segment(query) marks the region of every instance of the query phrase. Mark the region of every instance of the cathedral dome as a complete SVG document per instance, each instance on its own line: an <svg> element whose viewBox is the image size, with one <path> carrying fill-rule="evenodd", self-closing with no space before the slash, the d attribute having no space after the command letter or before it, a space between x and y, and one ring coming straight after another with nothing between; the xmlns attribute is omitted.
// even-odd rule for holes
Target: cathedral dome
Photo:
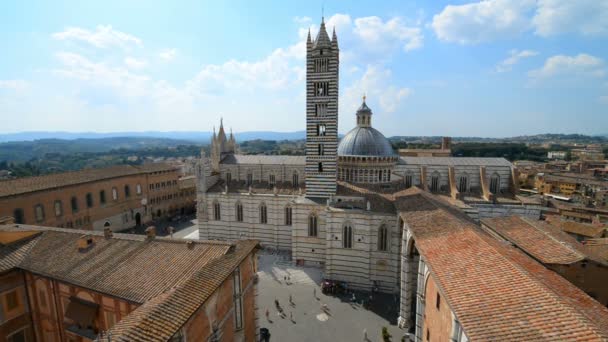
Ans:
<svg viewBox="0 0 608 342"><path fill-rule="evenodd" d="M389 141L377 130L371 127L357 126L345 135L340 142L337 151L339 156L380 156L391 157L396 155Z"/></svg>

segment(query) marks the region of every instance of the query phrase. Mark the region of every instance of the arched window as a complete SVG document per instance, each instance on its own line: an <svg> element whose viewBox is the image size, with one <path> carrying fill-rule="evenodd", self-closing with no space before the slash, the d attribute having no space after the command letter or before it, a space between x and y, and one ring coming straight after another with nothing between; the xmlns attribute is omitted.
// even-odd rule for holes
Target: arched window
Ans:
<svg viewBox="0 0 608 342"><path fill-rule="evenodd" d="M117 201L116 200L118 199L118 195L117 190L114 186L112 189L112 196L113 200Z"/></svg>
<svg viewBox="0 0 608 342"><path fill-rule="evenodd" d="M343 233L342 240L343 248L352 248L353 234L352 226L349 224L347 224L343 226Z"/></svg>
<svg viewBox="0 0 608 342"><path fill-rule="evenodd" d="M77 197L73 196L71 199L71 208L73 213L77 212L78 210L78 202Z"/></svg>
<svg viewBox="0 0 608 342"><path fill-rule="evenodd" d="M270 174L269 177L269 183L272 187L273 186L276 184L276 176L274 174Z"/></svg>
<svg viewBox="0 0 608 342"><path fill-rule="evenodd" d="M63 212L62 203L60 200L56 200L54 203L54 206L55 216L58 216L56 217L62 216Z"/></svg>
<svg viewBox="0 0 608 342"><path fill-rule="evenodd" d="M235 208L236 214L236 220L239 222L243 222L243 207L241 203L239 202L238 201Z"/></svg>
<svg viewBox="0 0 608 342"><path fill-rule="evenodd" d="M298 171L294 171L292 177L292 184L294 188L298 187L299 183L299 176L297 172Z"/></svg>
<svg viewBox="0 0 608 342"><path fill-rule="evenodd" d="M214 207L214 220L221 220L221 207L219 202L217 201L215 201L213 205Z"/></svg>
<svg viewBox="0 0 608 342"><path fill-rule="evenodd" d="M323 166L322 162L318 162L318 172L323 172Z"/></svg>
<svg viewBox="0 0 608 342"><path fill-rule="evenodd" d="M227 184L228 183L230 183L232 181L231 176L231 172L226 172L226 176L225 176Z"/></svg>
<svg viewBox="0 0 608 342"><path fill-rule="evenodd" d="M460 193L464 193L468 191L468 175L465 173L459 177L458 190Z"/></svg>
<svg viewBox="0 0 608 342"><path fill-rule="evenodd" d="M405 184L406 188L410 188L411 187L413 183L413 179L412 174L408 173L405 176Z"/></svg>
<svg viewBox="0 0 608 342"><path fill-rule="evenodd" d="M317 229L318 219L316 215L317 214L312 214L309 216L308 225L308 236L313 237L317 237L318 230Z"/></svg>
<svg viewBox="0 0 608 342"><path fill-rule="evenodd" d="M37 222L42 222L45 218L44 209L42 205L43 204L37 204L35 207L35 218Z"/></svg>
<svg viewBox="0 0 608 342"><path fill-rule="evenodd" d="M263 202L262 205L260 207L260 223L265 224L267 223L267 208L265 204Z"/></svg>
<svg viewBox="0 0 608 342"><path fill-rule="evenodd" d="M385 224L379 227L378 234L378 250L381 251L387 251L388 249L388 229Z"/></svg>
<svg viewBox="0 0 608 342"><path fill-rule="evenodd" d="M130 189L129 185L125 185L124 188L125 197L130 197Z"/></svg>
<svg viewBox="0 0 608 342"><path fill-rule="evenodd" d="M251 185L253 182L253 174L251 170L248 170L247 173L247 185Z"/></svg>
<svg viewBox="0 0 608 342"><path fill-rule="evenodd" d="M19 208L18 208L13 211L13 217L15 221L15 223L20 224L21 224L25 223L24 218L24 213L23 209Z"/></svg>
<svg viewBox="0 0 608 342"><path fill-rule="evenodd" d="M439 191L439 184L440 176L438 172L436 171L434 172L433 173L431 179L431 190L432 192L436 192Z"/></svg>
<svg viewBox="0 0 608 342"><path fill-rule="evenodd" d="M291 226L292 224L292 207L288 206L286 206L285 209L285 225L287 226Z"/></svg>
<svg viewBox="0 0 608 342"><path fill-rule="evenodd" d="M500 190L500 177L497 173L493 173L490 180L490 192L497 195Z"/></svg>

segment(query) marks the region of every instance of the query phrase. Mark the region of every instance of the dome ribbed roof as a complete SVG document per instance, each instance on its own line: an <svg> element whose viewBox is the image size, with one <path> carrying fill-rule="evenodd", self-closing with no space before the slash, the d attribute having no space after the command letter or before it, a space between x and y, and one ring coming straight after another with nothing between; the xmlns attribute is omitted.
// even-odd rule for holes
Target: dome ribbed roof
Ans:
<svg viewBox="0 0 608 342"><path fill-rule="evenodd" d="M389 141L377 130L371 127L362 127L358 126L353 129L344 136L340 142L337 151L339 156L396 156L396 155Z"/></svg>

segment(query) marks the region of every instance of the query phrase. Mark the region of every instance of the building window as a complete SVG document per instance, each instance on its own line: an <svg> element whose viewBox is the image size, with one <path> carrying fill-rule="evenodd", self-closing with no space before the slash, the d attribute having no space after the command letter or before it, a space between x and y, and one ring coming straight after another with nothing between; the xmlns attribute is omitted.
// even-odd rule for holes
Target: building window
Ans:
<svg viewBox="0 0 608 342"><path fill-rule="evenodd" d="M468 191L468 176L466 175L462 175L461 177L460 175L459 182L458 191L462 193L464 193Z"/></svg>
<svg viewBox="0 0 608 342"><path fill-rule="evenodd" d="M247 185L252 185L253 181L253 175L251 171L248 171L247 174Z"/></svg>
<svg viewBox="0 0 608 342"><path fill-rule="evenodd" d="M136 187L136 193L137 195L141 195L142 193L142 189L140 184L137 184Z"/></svg>
<svg viewBox="0 0 608 342"><path fill-rule="evenodd" d="M156 183L155 186L157 190L160 189L160 183Z"/></svg>
<svg viewBox="0 0 608 342"><path fill-rule="evenodd" d="M436 298L436 309L439 310L440 308L440 304L441 298L439 293L437 293Z"/></svg>
<svg viewBox="0 0 608 342"><path fill-rule="evenodd" d="M93 207L93 197L91 193L87 193L85 197L87 208L89 208Z"/></svg>
<svg viewBox="0 0 608 342"><path fill-rule="evenodd" d="M319 117L320 116L325 116L327 113L327 104L316 104L315 109L315 116Z"/></svg>
<svg viewBox="0 0 608 342"><path fill-rule="evenodd" d="M236 220L239 222L243 222L243 207L241 203L239 201L236 205Z"/></svg>
<svg viewBox="0 0 608 342"><path fill-rule="evenodd" d="M77 212L78 210L78 202L77 197L73 196L71 199L71 206L72 212Z"/></svg>
<svg viewBox="0 0 608 342"><path fill-rule="evenodd" d="M322 144L318 144L318 155L322 156L323 154L324 156L324 145Z"/></svg>
<svg viewBox="0 0 608 342"><path fill-rule="evenodd" d="M406 188L410 188L412 185L412 176L411 174L407 174L405 177L405 184Z"/></svg>
<svg viewBox="0 0 608 342"><path fill-rule="evenodd" d="M323 172L323 166L322 162L319 162L318 165L318 171L319 173Z"/></svg>
<svg viewBox="0 0 608 342"><path fill-rule="evenodd" d="M39 204L35 206L35 218L37 222L41 222L43 221L45 217L44 213L44 209L42 205L43 204Z"/></svg>
<svg viewBox="0 0 608 342"><path fill-rule="evenodd" d="M494 194L498 194L500 185L500 178L498 174L497 173L493 173L495 174L492 174L490 182L490 192Z"/></svg>
<svg viewBox="0 0 608 342"><path fill-rule="evenodd" d="M265 204L262 204L260 207L260 223L265 224L267 223L267 208Z"/></svg>
<svg viewBox="0 0 608 342"><path fill-rule="evenodd" d="M276 182L276 178L274 174L270 174L269 177L269 182L271 186L274 186Z"/></svg>
<svg viewBox="0 0 608 342"><path fill-rule="evenodd" d="M4 298L5 296L6 310L8 312L10 312L16 309L20 306L19 296L17 290L12 290L12 291L5 293Z"/></svg>
<svg viewBox="0 0 608 342"><path fill-rule="evenodd" d="M216 201L215 201L213 205L214 207L214 219L217 220L221 220L221 210L220 203Z"/></svg>
<svg viewBox="0 0 608 342"><path fill-rule="evenodd" d="M299 176L297 172L294 172L292 176L292 180L293 186L294 188L298 186L299 184Z"/></svg>
<svg viewBox="0 0 608 342"><path fill-rule="evenodd" d="M100 204L104 204L106 203L106 199L105 190L102 190L99 192L99 196Z"/></svg>
<svg viewBox="0 0 608 342"><path fill-rule="evenodd" d="M386 225L382 225L379 229L378 234L378 250L381 251L387 251L388 249L388 229Z"/></svg>
<svg viewBox="0 0 608 342"><path fill-rule="evenodd" d="M154 188L154 184L149 184L149 190L153 190Z"/></svg>
<svg viewBox="0 0 608 342"><path fill-rule="evenodd" d="M124 188L124 193L126 198L130 197L130 189L129 185L125 185Z"/></svg>
<svg viewBox="0 0 608 342"><path fill-rule="evenodd" d="M317 136L325 136L326 134L326 125L324 124L318 124L317 127Z"/></svg>
<svg viewBox="0 0 608 342"><path fill-rule="evenodd" d="M288 206L286 207L285 208L285 225L287 226L291 226L292 224L292 207Z"/></svg>
<svg viewBox="0 0 608 342"><path fill-rule="evenodd" d="M9 342L25 342L27 341L26 334L26 329L28 328L23 328L20 330L15 332L10 334L11 335L7 335L6 341Z"/></svg>
<svg viewBox="0 0 608 342"><path fill-rule="evenodd" d="M315 94L317 96L328 96L329 94L328 89L329 91L329 82L314 82Z"/></svg>
<svg viewBox="0 0 608 342"><path fill-rule="evenodd" d="M112 197L115 202L118 199L117 190L114 186L112 189Z"/></svg>
<svg viewBox="0 0 608 342"><path fill-rule="evenodd" d="M427 334L426 340L429 341L430 341L430 332L428 328L426 332L427 332L426 336Z"/></svg>
<svg viewBox="0 0 608 342"><path fill-rule="evenodd" d="M343 228L343 241L342 239L343 248L352 248L352 244L353 236L352 226L347 224Z"/></svg>
<svg viewBox="0 0 608 342"><path fill-rule="evenodd" d="M243 310L242 295L242 291L240 271L239 267L237 267L234 272L233 281L233 292L235 315L235 330L239 330L243 328Z"/></svg>
<svg viewBox="0 0 608 342"><path fill-rule="evenodd" d="M57 217L62 216L63 212L62 207L62 203L60 200L56 200L54 203L54 210L55 214Z"/></svg>
<svg viewBox="0 0 608 342"><path fill-rule="evenodd" d="M15 223L19 224L23 224L25 222L24 219L24 214L23 209L19 208L13 210L13 217L15 221Z"/></svg>
<svg viewBox="0 0 608 342"><path fill-rule="evenodd" d="M226 182L229 183L233 180L231 178L231 174L230 172L226 172Z"/></svg>
<svg viewBox="0 0 608 342"><path fill-rule="evenodd" d="M436 192L439 191L439 178L440 176L438 172L436 171L432 174L431 181L431 190L432 192Z"/></svg>
<svg viewBox="0 0 608 342"><path fill-rule="evenodd" d="M311 237L317 237L318 231L317 227L318 223L318 219L316 215L315 214L311 214L309 217L308 224L308 236Z"/></svg>

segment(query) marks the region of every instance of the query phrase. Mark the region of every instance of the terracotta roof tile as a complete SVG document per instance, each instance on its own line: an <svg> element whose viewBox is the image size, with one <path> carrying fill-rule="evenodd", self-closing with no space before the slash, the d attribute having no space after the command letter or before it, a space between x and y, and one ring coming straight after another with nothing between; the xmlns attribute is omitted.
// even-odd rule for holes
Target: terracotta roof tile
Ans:
<svg viewBox="0 0 608 342"><path fill-rule="evenodd" d="M0 231L13 230L29 230L42 232L36 238L36 243L32 245L17 266L28 271L137 303L143 303L186 281L198 269L208 262L227 253L232 245L222 242L194 242L191 248L187 247L185 240L172 240L168 238L158 238L148 241L145 236L137 236L126 234L114 234L113 238L106 239L101 232L29 226L22 225L18 228L3 226ZM83 251L77 249L77 242L82 235L92 236L93 246Z"/></svg>
<svg viewBox="0 0 608 342"><path fill-rule="evenodd" d="M160 171L165 171L175 169L175 167L165 164L145 164L140 166L124 165L102 168L96 168L77 171L46 175L42 176L28 177L0 181L0 197L10 196L14 195L57 188L107 179L132 175Z"/></svg>
<svg viewBox="0 0 608 342"><path fill-rule="evenodd" d="M473 341L537 341L602 341L608 339L608 310L567 281L515 248L488 235L457 209L427 193L412 191L399 197L398 206L401 216L413 233L418 251L429 267L432 276L469 337Z"/></svg>
<svg viewBox="0 0 608 342"><path fill-rule="evenodd" d="M571 264L583 260L586 256L582 249L582 245L573 238L562 231L558 228L541 221L535 221L517 216L511 216L509 217L499 217L486 219L482 219L482 223L497 233L503 238L511 242L543 263L550 264Z"/></svg>

